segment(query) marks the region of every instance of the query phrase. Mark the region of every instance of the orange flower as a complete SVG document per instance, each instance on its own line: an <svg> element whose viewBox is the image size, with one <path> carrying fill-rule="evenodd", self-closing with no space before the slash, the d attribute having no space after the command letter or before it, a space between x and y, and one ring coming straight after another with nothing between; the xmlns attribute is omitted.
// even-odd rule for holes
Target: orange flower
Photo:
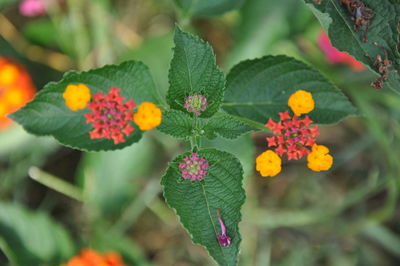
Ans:
<svg viewBox="0 0 400 266"><path fill-rule="evenodd" d="M275 152L271 150L267 150L261 154L256 158L256 170L260 172L261 176L266 177L273 177L280 173L281 171L281 159Z"/></svg>
<svg viewBox="0 0 400 266"><path fill-rule="evenodd" d="M91 97L90 89L84 84L71 84L66 87L66 88L63 94L63 97L67 106L68 107L73 111L77 111L81 109L84 109L89 101L90 101Z"/></svg>
<svg viewBox="0 0 400 266"><path fill-rule="evenodd" d="M134 121L139 127L141 131L150 130L160 125L162 118L162 112L160 108L159 108L154 104L150 102L143 102L138 108L138 109L137 113L135 113L134 117Z"/></svg>
<svg viewBox="0 0 400 266"><path fill-rule="evenodd" d="M314 109L315 104L311 93L303 90L298 90L290 96L288 100L288 105L292 110L296 116L301 116L302 114L306 114L310 112Z"/></svg>
<svg viewBox="0 0 400 266"><path fill-rule="evenodd" d="M118 254L114 252L107 252L106 254L102 255L98 253L96 251L89 248L86 248L82 250L80 254L70 259L67 263L61 266L126 266L122 260L119 254Z"/></svg>
<svg viewBox="0 0 400 266"><path fill-rule="evenodd" d="M0 57L0 129L4 129L11 124L11 120L6 117L9 114L14 112L25 105L29 101L33 98L36 91L36 89L33 83L29 74L23 66L4 57Z"/></svg>
<svg viewBox="0 0 400 266"><path fill-rule="evenodd" d="M314 144L312 148L312 151L307 157L308 164L307 165L310 169L317 172L322 171L326 171L330 169L333 163L333 157L329 154L329 150L326 146Z"/></svg>

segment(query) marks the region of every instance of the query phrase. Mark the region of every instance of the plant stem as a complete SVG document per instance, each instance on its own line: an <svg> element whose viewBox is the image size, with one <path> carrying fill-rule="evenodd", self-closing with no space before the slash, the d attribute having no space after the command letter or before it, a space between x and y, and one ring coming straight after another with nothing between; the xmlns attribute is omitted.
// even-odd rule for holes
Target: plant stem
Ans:
<svg viewBox="0 0 400 266"><path fill-rule="evenodd" d="M59 178L43 171L36 167L31 167L28 172L30 177L36 181L48 187L65 195L78 201L83 202L83 198L82 191L78 188L74 186L67 182L66 182Z"/></svg>
<svg viewBox="0 0 400 266"><path fill-rule="evenodd" d="M154 179L149 181L146 186L138 196L131 203L125 210L117 222L111 227L109 231L116 235L123 235L132 225L140 215L153 200L157 197L160 192L159 179Z"/></svg>
<svg viewBox="0 0 400 266"><path fill-rule="evenodd" d="M7 244L7 243L4 239L0 237L0 247L1 251L5 254L6 258L8 259L12 266L13 265L17 265L17 260L14 254L11 250Z"/></svg>
<svg viewBox="0 0 400 266"><path fill-rule="evenodd" d="M252 127L264 132L272 132L266 126L258 122L256 122L252 120L242 117L229 114L239 120L245 124Z"/></svg>

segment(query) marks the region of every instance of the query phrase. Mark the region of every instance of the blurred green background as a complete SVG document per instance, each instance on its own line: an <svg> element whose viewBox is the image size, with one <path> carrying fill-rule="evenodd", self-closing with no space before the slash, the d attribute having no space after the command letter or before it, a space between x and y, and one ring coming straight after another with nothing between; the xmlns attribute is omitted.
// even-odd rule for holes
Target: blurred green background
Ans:
<svg viewBox="0 0 400 266"><path fill-rule="evenodd" d="M191 17L171 0L69 0L50 10L47 15L31 18L20 16L16 0L0 0L0 55L15 59L27 67L38 88L61 77L62 73L71 69L84 70L130 59L142 61L149 66L158 87L164 94L168 87L168 71L173 47L172 36L175 23L207 40L214 48L219 66L226 72L239 61L269 54L284 54L304 61L320 70L349 97L359 110L361 116L349 118L337 125L322 127L318 142L330 147L336 162L330 172L312 173L303 162L285 163L279 176L269 179L261 178L254 170L254 157L266 149L265 133L255 133L233 141L221 139L205 143L235 154L245 167L245 187L247 199L242 211L243 217L240 228L243 237L239 265L330 265L334 266L361 265L400 265L400 208L398 195L400 172L400 97L388 90L377 91L368 85L375 78L369 71L355 72L347 65L330 65L316 42L322 27L301 0L244 0L240 8L215 17ZM28 265L55 265L74 255L83 247L90 246L99 250L114 250L121 253L128 265L215 265L204 249L193 244L172 210L167 207L163 199L159 182L169 160L184 150L186 145L156 131L148 132L141 142L123 150L112 152L84 153L60 146L54 139L29 135L15 125L0 133L0 265L7 265L9 260ZM43 169L33 173L44 180L62 180L71 185L70 189L85 200L85 204L55 191L29 178L28 171L33 166Z"/></svg>

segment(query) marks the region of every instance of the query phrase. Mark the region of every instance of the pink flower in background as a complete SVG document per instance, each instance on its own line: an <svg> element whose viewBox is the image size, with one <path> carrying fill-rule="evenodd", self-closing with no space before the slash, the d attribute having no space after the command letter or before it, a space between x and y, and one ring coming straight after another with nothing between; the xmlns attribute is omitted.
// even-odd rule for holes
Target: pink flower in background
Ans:
<svg viewBox="0 0 400 266"><path fill-rule="evenodd" d="M358 71L362 71L366 68L362 63L358 61L348 54L347 53L338 51L337 49L333 47L326 33L322 31L321 32L318 39L318 44L325 54L329 63L334 64L340 64L338 63L349 65L353 70Z"/></svg>
<svg viewBox="0 0 400 266"><path fill-rule="evenodd" d="M19 8L19 10L21 14L28 17L32 17L46 14L46 6L44 0L24 0L20 3Z"/></svg>

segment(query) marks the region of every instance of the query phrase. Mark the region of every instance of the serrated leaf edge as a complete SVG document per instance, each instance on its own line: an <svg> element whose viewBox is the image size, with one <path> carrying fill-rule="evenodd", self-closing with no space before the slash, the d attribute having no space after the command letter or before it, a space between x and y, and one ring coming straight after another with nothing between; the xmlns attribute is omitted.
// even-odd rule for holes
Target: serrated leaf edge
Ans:
<svg viewBox="0 0 400 266"><path fill-rule="evenodd" d="M173 210L175 214L178 218L179 222L191 238L191 240L193 243L203 247L207 252L207 253L214 261L218 263L211 255L209 251L206 246L204 246L199 243L193 241L193 236L190 232L188 228L181 222L181 218L178 214L176 209L170 205L169 201L165 195L164 184L164 179L171 165L176 164L174 161L188 153L191 151L187 151L177 156L170 162L169 162L164 174L161 179L160 185L163 187L162 192L163 196L168 206ZM246 198L246 192L243 187L244 172L243 167L240 161L237 157L230 153L225 151L218 150L213 148L203 149L197 152L210 151L216 151L227 154L237 161L240 166L240 172L242 177L241 184L240 188L244 194L243 204L242 202L240 209L242 208L245 202ZM239 226L242 220L242 214L239 210L238 229L238 238L239 236L238 244L238 248L236 256L236 265L239 261L240 245L242 239L239 228ZM214 225L210 212L210 209L208 209L209 217L213 225ZM202 184L203 193L204 192L204 188ZM216 231L215 226L214 227L214 231ZM222 247L220 246L220 247L222 251Z"/></svg>
<svg viewBox="0 0 400 266"><path fill-rule="evenodd" d="M338 123L349 117L354 116L358 116L359 114L358 110L357 109L349 98L321 72L316 69L315 67L311 66L304 62L289 56L283 55L266 55L268 56L256 57L258 58L244 60L232 67L228 74L226 78L228 84L230 80L230 76L234 74L232 73L237 70L241 65L254 63L259 61L268 59L269 58L282 58L286 60L284 61L295 61L297 64L302 65L308 68L312 71L319 74L324 80L324 82L325 82L332 86L337 93L338 93L343 97L351 104L353 108L352 113L350 113L345 116L337 121L333 123L325 123L322 125L333 125ZM221 105L222 109L225 103L232 103L228 101L224 101ZM258 123L258 122L251 120L252 121L256 123Z"/></svg>

